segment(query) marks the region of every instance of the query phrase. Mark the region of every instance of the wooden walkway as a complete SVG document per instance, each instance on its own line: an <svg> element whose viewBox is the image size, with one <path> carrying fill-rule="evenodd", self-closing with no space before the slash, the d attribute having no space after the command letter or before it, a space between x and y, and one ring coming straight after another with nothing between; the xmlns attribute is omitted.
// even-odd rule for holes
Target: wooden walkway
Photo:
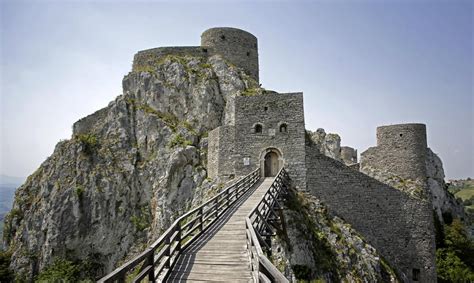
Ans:
<svg viewBox="0 0 474 283"><path fill-rule="evenodd" d="M211 226L193 243L182 252L168 279L171 282L252 282L249 256L246 247L246 229L245 218L258 203L272 184L274 178L266 178L261 182L256 184L254 188L250 190L222 215L222 217Z"/></svg>

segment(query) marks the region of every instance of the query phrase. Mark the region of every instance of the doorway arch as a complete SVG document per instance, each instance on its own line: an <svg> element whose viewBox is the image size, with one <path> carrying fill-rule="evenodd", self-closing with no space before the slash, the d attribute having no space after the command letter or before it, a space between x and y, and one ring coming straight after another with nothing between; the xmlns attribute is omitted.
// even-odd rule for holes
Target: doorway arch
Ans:
<svg viewBox="0 0 474 283"><path fill-rule="evenodd" d="M266 148L261 154L260 159L261 175L265 177L275 177L279 171L283 166L283 160L282 156L281 151L275 148Z"/></svg>

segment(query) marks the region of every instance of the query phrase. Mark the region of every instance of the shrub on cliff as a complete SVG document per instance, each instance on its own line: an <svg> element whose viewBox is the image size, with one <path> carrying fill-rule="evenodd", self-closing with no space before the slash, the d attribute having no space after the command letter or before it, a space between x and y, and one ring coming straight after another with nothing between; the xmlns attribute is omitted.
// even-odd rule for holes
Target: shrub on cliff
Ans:
<svg viewBox="0 0 474 283"><path fill-rule="evenodd" d="M11 255L8 253L4 252L0 252L0 282L13 282L14 275L13 271L9 268Z"/></svg>
<svg viewBox="0 0 474 283"><path fill-rule="evenodd" d="M474 282L474 242L469 239L465 226L459 219L454 219L451 224L444 226L444 238L443 247L438 249L436 252L436 259L438 279L439 282Z"/></svg>

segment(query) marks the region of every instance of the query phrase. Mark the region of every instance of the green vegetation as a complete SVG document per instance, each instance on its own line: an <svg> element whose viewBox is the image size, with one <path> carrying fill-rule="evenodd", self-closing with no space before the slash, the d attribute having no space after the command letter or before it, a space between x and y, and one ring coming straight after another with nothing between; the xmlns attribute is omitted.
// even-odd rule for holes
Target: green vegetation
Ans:
<svg viewBox="0 0 474 283"><path fill-rule="evenodd" d="M36 282L93 282L96 276L103 270L103 266L99 258L99 254L94 254L89 256L84 260L72 260L61 258L55 258L52 264L45 268L36 278Z"/></svg>
<svg viewBox="0 0 474 283"><path fill-rule="evenodd" d="M9 253L0 251L0 281L3 282L13 282L14 277L14 273L13 272L9 267L11 258L11 254Z"/></svg>
<svg viewBox="0 0 474 283"><path fill-rule="evenodd" d="M169 148L173 148L177 146L184 147L194 144L191 142L193 141L187 140L180 134L176 134L169 142L168 145Z"/></svg>
<svg viewBox="0 0 474 283"><path fill-rule="evenodd" d="M37 278L36 282L59 282L57 281L66 282L75 282L79 280L81 271L80 267L72 262L67 260L56 258L54 262L39 274Z"/></svg>
<svg viewBox="0 0 474 283"><path fill-rule="evenodd" d="M145 72L155 75L162 65L167 62L176 63L180 64L186 71L188 78L190 74L199 79L205 78L205 74L202 69L211 69L212 65L207 62L205 58L195 57L190 56L186 55L178 56L180 55L159 55L151 53L146 54L141 54L142 58L135 63L132 71L136 73ZM192 59L200 60L200 63L196 65L189 64ZM165 86L171 88L175 88L175 86L167 83L168 82L162 82Z"/></svg>
<svg viewBox="0 0 474 283"><path fill-rule="evenodd" d="M452 193L456 198L460 198L464 201L470 199L474 197L474 181L470 178L465 179L467 180L461 180L453 181L452 183L448 184L448 191Z"/></svg>
<svg viewBox="0 0 474 283"><path fill-rule="evenodd" d="M150 210L148 205L144 205L146 206L141 207L138 213L129 218L131 219L130 220L136 229L136 230L141 231L145 230L146 228L150 227L151 223L151 217Z"/></svg>
<svg viewBox="0 0 474 283"><path fill-rule="evenodd" d="M437 266L438 282L474 282L474 242L469 238L464 224L458 219L453 219L452 223L447 223L441 231L437 230L437 241L436 262Z"/></svg>
<svg viewBox="0 0 474 283"><path fill-rule="evenodd" d="M309 280L308 277L312 277L311 280L318 279L313 277L315 273L322 275L323 273L332 274L334 278L332 278L335 282L339 281L339 267L336 259L337 257L334 253L328 240L325 236L323 232L318 230L316 224L310 216L311 214L308 202L305 199L299 192L291 191L286 201L286 207L291 210L297 212L298 217L295 221L295 224L302 226L297 229L303 231L308 231L311 233L303 233L303 236L308 240L312 242L313 249L312 251L315 264L319 269L316 271L308 270L307 267L297 266L299 275L295 278L303 280ZM289 244L290 249L291 251L291 246ZM301 278L297 277L302 276Z"/></svg>
<svg viewBox="0 0 474 283"><path fill-rule="evenodd" d="M148 114L154 115L161 119L173 132L176 132L179 125L180 125L180 121L178 119L174 114L165 112L161 112L153 108L146 103L140 103L135 100L136 99L131 98L127 98L126 103L131 106L135 109L141 110Z"/></svg>
<svg viewBox="0 0 474 283"><path fill-rule="evenodd" d="M89 155L93 154L95 150L98 146L98 140L96 136L92 134L80 134L76 136L76 139L79 140L84 147L84 152L88 155Z"/></svg>
<svg viewBox="0 0 474 283"><path fill-rule="evenodd" d="M311 270L308 266L304 265L292 265L292 270L294 271L295 277L299 280L306 280L308 281L312 279L311 276Z"/></svg>
<svg viewBox="0 0 474 283"><path fill-rule="evenodd" d="M264 88L258 87L254 87L252 88L248 88L244 90L241 94L243 96L254 96L264 94L266 93L266 90Z"/></svg>
<svg viewBox="0 0 474 283"><path fill-rule="evenodd" d="M471 187L464 189L455 194L455 195L457 198L461 198L463 200L471 199L474 198L474 187Z"/></svg>
<svg viewBox="0 0 474 283"><path fill-rule="evenodd" d="M78 199L82 199L85 189L83 186L78 185L77 187L76 185L75 193L78 198Z"/></svg>

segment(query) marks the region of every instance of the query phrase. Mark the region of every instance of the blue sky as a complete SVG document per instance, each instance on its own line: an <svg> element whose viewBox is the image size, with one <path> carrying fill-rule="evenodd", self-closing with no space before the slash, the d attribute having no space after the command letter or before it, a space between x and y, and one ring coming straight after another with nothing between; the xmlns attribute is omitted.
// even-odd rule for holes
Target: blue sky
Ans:
<svg viewBox="0 0 474 283"><path fill-rule="evenodd" d="M443 160L447 178L474 177L473 56L473 1L326 1L221 1L217 2L179 1L161 2L153 1L1 1L1 101L1 154L0 173L15 176L28 176L50 155L59 140L70 138L72 123L106 105L121 93L121 79L130 71L133 55L139 50L161 46L199 45L201 33L207 28L219 26L239 27L252 33L259 38L260 76L263 87L281 92L304 91L306 128L313 130L323 128L341 135L343 145L353 146L361 152L374 145L376 126L409 122L427 123L429 145Z"/></svg>

